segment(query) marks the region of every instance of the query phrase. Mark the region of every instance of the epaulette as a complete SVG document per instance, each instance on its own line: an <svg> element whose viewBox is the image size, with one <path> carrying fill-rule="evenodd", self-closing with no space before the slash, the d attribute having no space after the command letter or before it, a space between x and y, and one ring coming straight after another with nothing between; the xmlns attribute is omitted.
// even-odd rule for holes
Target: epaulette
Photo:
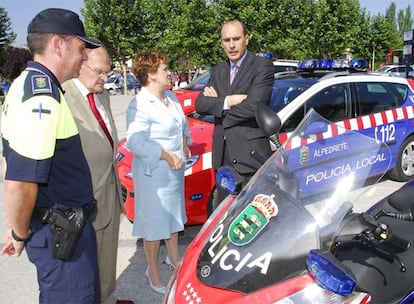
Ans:
<svg viewBox="0 0 414 304"><path fill-rule="evenodd" d="M53 91L52 89L52 85L50 77L44 74L34 74L30 76L31 78L31 83L32 93L33 95L40 94L50 93L50 95Z"/></svg>

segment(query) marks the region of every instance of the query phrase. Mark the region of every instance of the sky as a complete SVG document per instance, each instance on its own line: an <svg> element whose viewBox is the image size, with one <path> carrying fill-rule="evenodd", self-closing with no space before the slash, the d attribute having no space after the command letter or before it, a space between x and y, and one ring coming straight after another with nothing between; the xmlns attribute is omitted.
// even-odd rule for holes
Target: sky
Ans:
<svg viewBox="0 0 414 304"><path fill-rule="evenodd" d="M84 3L83 0L0 0L0 7L4 7L12 23L12 29L18 35L12 46L20 47L26 44L27 26L31 19L40 11L47 8L63 8L71 10L77 13L81 16L80 9L84 7ZM360 6L366 8L372 15L376 15L379 13L383 14L392 2L396 3L397 11L400 9L404 9L409 5L411 5L411 10L414 11L413 0L360 0Z"/></svg>
<svg viewBox="0 0 414 304"><path fill-rule="evenodd" d="M11 26L13 30L18 36L12 46L20 47L26 44L27 28L29 23L37 13L47 8L62 8L71 10L79 14L81 18L80 9L84 7L84 0L0 0L0 7L3 7L6 11L11 22Z"/></svg>
<svg viewBox="0 0 414 304"><path fill-rule="evenodd" d="M414 10L414 2L411 0L360 0L360 7L363 8L364 6L371 15L376 15L379 13L384 14L386 10L393 1L396 5L397 11L401 9L405 10L409 4L411 7L411 12L413 12Z"/></svg>

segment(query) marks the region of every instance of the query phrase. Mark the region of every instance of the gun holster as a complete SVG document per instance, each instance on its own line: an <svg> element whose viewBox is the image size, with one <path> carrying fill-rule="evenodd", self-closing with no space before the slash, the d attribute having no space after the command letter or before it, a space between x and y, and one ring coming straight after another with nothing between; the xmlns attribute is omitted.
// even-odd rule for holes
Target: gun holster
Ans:
<svg viewBox="0 0 414 304"><path fill-rule="evenodd" d="M78 241L85 226L88 218L94 211L96 207L96 200L93 204L89 204L84 207L77 207L64 211L52 208L44 208L38 207L34 209L33 217L49 224L53 235L52 246L52 258L56 259L67 260L71 259L76 248Z"/></svg>

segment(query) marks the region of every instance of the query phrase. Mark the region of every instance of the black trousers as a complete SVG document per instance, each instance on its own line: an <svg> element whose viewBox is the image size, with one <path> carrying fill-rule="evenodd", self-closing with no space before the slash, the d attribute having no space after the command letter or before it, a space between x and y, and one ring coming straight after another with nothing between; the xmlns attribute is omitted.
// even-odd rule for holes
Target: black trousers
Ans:
<svg viewBox="0 0 414 304"><path fill-rule="evenodd" d="M233 162L228 151L228 147L224 141L224 148L222 162L222 166L227 166L231 167L237 171L234 166ZM216 182L216 187L218 191L218 198L219 202L221 202L230 194L225 190L218 184ZM238 173L242 178L243 176L242 187L244 187L245 186L254 174L256 172L248 173L242 173L238 172ZM217 174L217 170L215 170L215 177Z"/></svg>

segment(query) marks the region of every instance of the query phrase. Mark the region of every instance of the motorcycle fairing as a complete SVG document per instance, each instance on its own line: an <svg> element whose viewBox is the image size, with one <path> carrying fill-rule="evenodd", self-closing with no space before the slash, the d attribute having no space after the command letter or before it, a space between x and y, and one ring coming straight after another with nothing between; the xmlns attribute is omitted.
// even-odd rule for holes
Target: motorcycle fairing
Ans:
<svg viewBox="0 0 414 304"><path fill-rule="evenodd" d="M211 230L208 236L202 240L202 248L198 258L196 269L197 277L202 283L214 287L237 291L248 294L296 276L306 270L305 260L310 249L327 249L341 221L352 205L348 201L355 201L351 196L361 196L357 193L344 197L353 187L363 185L367 177L376 170L376 166L383 168L391 161L388 147L359 133L343 130L339 126L327 121L314 111L310 111L290 138L258 171ZM261 229L251 226L253 222L248 216L256 212L252 209L258 196L265 197L274 202L277 212L274 216L262 217L265 224ZM315 152L328 147L332 147L338 143L346 147L357 147L357 149L337 149L332 153L323 153L319 155ZM324 177L313 182L312 188L306 183L312 173ZM341 168L337 173L328 176L320 173L331 168ZM332 128L342 135L339 139L332 136ZM296 145L306 136L306 150L303 145ZM248 242L237 240L230 240L235 234ZM264 213L272 214L264 206Z"/></svg>
<svg viewBox="0 0 414 304"><path fill-rule="evenodd" d="M315 151L338 144L338 139L331 136L332 128L341 128L325 120L315 112L311 111L292 135L292 141L287 141L284 145L285 149L280 149L262 166L238 196L227 211L204 240L197 264L197 277L202 283L216 287L237 291L247 294L294 277L306 269L305 260L309 250L319 248L328 248L333 235L345 214L349 211L350 204L342 195L357 181L362 184L377 162L390 162L389 151L379 143L356 132L341 130L341 143L347 147L356 146L358 149L341 149L319 157ZM278 214L267 218L263 217L265 223L261 229L251 226L253 221L246 220L251 209L258 195L273 200ZM310 188L306 183L310 175L331 168L350 168L316 182ZM299 141L304 136L313 137L312 144L307 144L307 156L303 155L303 146L291 145L294 140ZM229 236L236 234L249 241L240 244ZM368 159L364 166L359 165L361 159ZM318 134L314 135L308 130L318 130Z"/></svg>
<svg viewBox="0 0 414 304"><path fill-rule="evenodd" d="M261 183L253 185L241 196L242 201L236 199L227 215L213 231L200 254L197 265L197 277L206 284L248 293L270 285L275 282L284 280L304 269L302 264L310 248L318 247L318 237L317 226L304 207L295 204L283 191L276 191L272 193L266 193L270 187L271 178ZM228 236L234 232L234 220L240 217L240 202L243 210L247 210L257 193L273 196L278 208L278 215L270 219L264 228L258 234L254 240L244 245L234 244ZM303 225L288 225L296 221L303 223ZM272 250L277 242L277 254ZM296 260L296 262L286 262Z"/></svg>

